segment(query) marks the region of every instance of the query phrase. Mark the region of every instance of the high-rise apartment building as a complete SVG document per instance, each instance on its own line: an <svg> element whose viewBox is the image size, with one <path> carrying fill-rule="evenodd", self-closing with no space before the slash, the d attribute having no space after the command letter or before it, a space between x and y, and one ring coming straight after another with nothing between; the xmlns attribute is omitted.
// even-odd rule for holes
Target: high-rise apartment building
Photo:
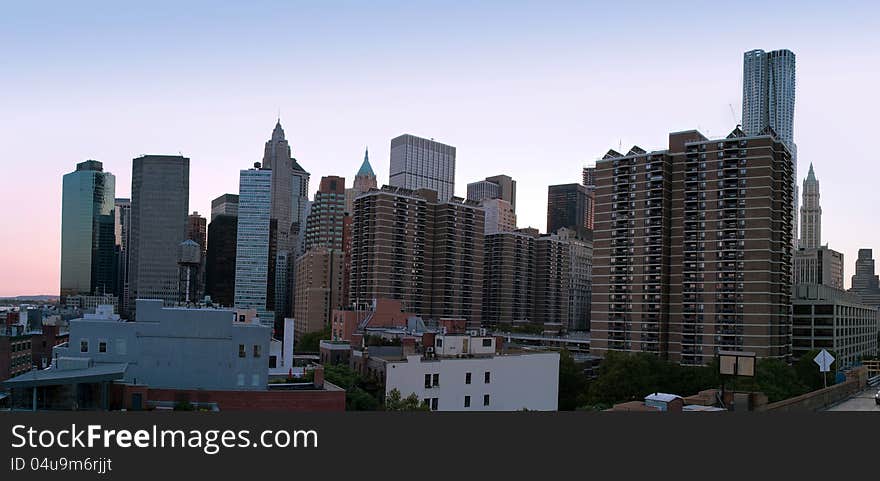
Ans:
<svg viewBox="0 0 880 481"><path fill-rule="evenodd" d="M822 212L820 202L819 182L815 176L812 163L811 162L808 174L803 183L803 200L800 210L800 217L801 223L799 248L814 249L821 246L821 216Z"/></svg>
<svg viewBox="0 0 880 481"><path fill-rule="evenodd" d="M582 330L588 329L590 294L587 276L591 270L591 248L581 236L575 231L562 228L556 234L540 235L536 229L527 228L485 235L483 306L483 322L494 325L527 322L539 324L549 329L561 329Z"/></svg>
<svg viewBox="0 0 880 481"><path fill-rule="evenodd" d="M404 134L391 140L390 167L390 185L411 190L422 189L436 190L438 201L445 202L454 196L456 148L431 140L421 138L408 134Z"/></svg>
<svg viewBox="0 0 880 481"><path fill-rule="evenodd" d="M587 191L586 187L580 184L564 184L562 185L551 185L548 189L547 220L547 233L553 233L563 227L577 230L586 228L589 209Z"/></svg>
<svg viewBox="0 0 880 481"><path fill-rule="evenodd" d="M796 55L789 50L778 50L767 52L758 49L744 52L743 78L742 130L748 135L759 135L768 127L772 128L781 141L787 144L792 151L794 114L796 83Z"/></svg>
<svg viewBox="0 0 880 481"><path fill-rule="evenodd" d="M482 207L485 213L485 235L501 232L512 231L516 229L516 215L510 203L500 198L490 198L479 201L480 206Z"/></svg>
<svg viewBox="0 0 880 481"><path fill-rule="evenodd" d="M306 251L316 247L325 247L341 251L343 247L343 220L345 216L345 178L336 176L326 176L321 178L321 183L312 203L306 222L305 247Z"/></svg>
<svg viewBox="0 0 880 481"><path fill-rule="evenodd" d="M308 249L296 262L295 313L295 334L297 338L307 333L319 331L331 323L333 310L342 308L343 291L343 272L344 266L342 250L318 246Z"/></svg>
<svg viewBox="0 0 880 481"><path fill-rule="evenodd" d="M880 306L880 279L875 273L875 262L872 256L872 249L859 249L858 253L858 257L855 263L855 272L851 279L851 287L848 291L859 295L863 303L872 306Z"/></svg>
<svg viewBox="0 0 880 481"><path fill-rule="evenodd" d="M587 187L588 191L594 191L596 187L596 182L595 178L596 170L596 166L590 167L584 167L582 173L583 180L582 182L585 187Z"/></svg>
<svg viewBox="0 0 880 481"><path fill-rule="evenodd" d="M268 303L269 294L274 287L274 281L270 286L269 282L271 221L272 179L275 172L267 169L254 168L240 171L239 205L238 209L234 293L234 308L256 309L261 321L265 325L274 324L274 313Z"/></svg>
<svg viewBox="0 0 880 481"><path fill-rule="evenodd" d="M133 159L131 210L131 248L129 254L129 293L128 308L134 313L137 299L160 299L168 303L177 303L179 290L178 249L186 234L189 190L189 171L190 159L181 156L148 155Z"/></svg>
<svg viewBox="0 0 880 481"><path fill-rule="evenodd" d="M60 293L62 297L95 294L116 294L118 288L116 275L114 195L115 191L115 177L111 173L103 171L102 163L95 160L89 160L77 164L76 170L63 176L61 243L61 268Z"/></svg>
<svg viewBox="0 0 880 481"><path fill-rule="evenodd" d="M694 130L670 134L668 150L649 152L634 147L625 156L612 150L597 162L596 219L594 241L591 351L601 355L610 350L655 353L664 358L687 365L705 365L721 350L753 351L761 358L789 358L791 345L791 206L793 172L790 152L785 143L769 130L761 135L747 135L737 127L727 138L710 140Z"/></svg>
<svg viewBox="0 0 880 481"><path fill-rule="evenodd" d="M587 199L588 203L587 212L586 228L590 230L594 230L595 214L595 189L596 191L595 176L596 169L594 165L593 167L583 167L583 184L587 190Z"/></svg>
<svg viewBox="0 0 880 481"><path fill-rule="evenodd" d="M789 50L778 50L767 52L757 49L744 53L743 72L742 129L748 135L759 135L769 127L788 147L792 155L794 177L792 210L794 222L792 236L794 243L798 238L798 222L797 147L794 141L793 130L796 84L796 55Z"/></svg>
<svg viewBox="0 0 880 481"><path fill-rule="evenodd" d="M127 318L128 315L128 298L129 294L128 277L128 270L131 223L131 203L129 198L116 198L114 202L115 226L115 252L117 257L116 268L116 291L118 298L117 304L119 313Z"/></svg>
<svg viewBox="0 0 880 481"><path fill-rule="evenodd" d="M484 213L476 203L456 198L439 202L436 192L429 190L412 190L387 186L381 189L363 194L356 199L352 224L352 247L350 301L356 303L370 302L374 299L387 298L401 300L405 309L431 319L462 318L478 323L482 313Z"/></svg>
<svg viewBox="0 0 880 481"><path fill-rule="evenodd" d="M213 303L223 306L234 306L234 296L238 214L239 195L225 194L212 201L212 219L208 227L208 237L210 241L206 252L205 273L205 289L206 295L210 296Z"/></svg>
<svg viewBox="0 0 880 481"><path fill-rule="evenodd" d="M521 229L516 231L501 232L485 235L483 304L482 318L484 323L491 324L524 322L533 320L535 269L535 243L539 233L533 229Z"/></svg>
<svg viewBox="0 0 880 481"><path fill-rule="evenodd" d="M365 149L364 159L359 169L354 178L353 187L345 190L345 211L350 214L353 214L354 202L354 198L361 193L377 188L377 179L369 161L368 150Z"/></svg>
<svg viewBox="0 0 880 481"><path fill-rule="evenodd" d="M533 307L532 321L544 325L556 325L560 328L568 328L570 320L569 303L570 271L571 263L570 258L569 243L555 235L545 235L537 238L535 242L535 278L534 287L535 291L532 297Z"/></svg>
<svg viewBox="0 0 880 481"><path fill-rule="evenodd" d="M590 318L592 287L592 266L593 248L591 231L576 230L561 228L553 235L567 243L569 250L568 288L569 320L567 328L572 331L585 331L590 329Z"/></svg>

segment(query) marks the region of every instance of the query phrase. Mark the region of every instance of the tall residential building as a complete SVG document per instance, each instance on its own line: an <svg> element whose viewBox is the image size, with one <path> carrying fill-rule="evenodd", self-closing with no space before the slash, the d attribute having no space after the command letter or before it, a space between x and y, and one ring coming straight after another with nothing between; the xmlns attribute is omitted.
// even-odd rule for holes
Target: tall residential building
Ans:
<svg viewBox="0 0 880 481"><path fill-rule="evenodd" d="M456 148L431 140L421 138L408 134L404 134L391 140L390 167L390 185L411 190L422 189L436 190L438 201L445 202L454 196Z"/></svg>
<svg viewBox="0 0 880 481"><path fill-rule="evenodd" d="M587 229L592 230L594 229L595 215L595 189L596 191L595 176L596 169L594 165L593 167L583 167L583 184L587 189L588 199L587 218L586 225Z"/></svg>
<svg viewBox="0 0 880 481"><path fill-rule="evenodd" d="M352 214L354 206L354 198L361 193L377 188L377 179L369 161L368 150L365 149L365 153L363 162L354 178L353 187L345 190L345 212Z"/></svg>
<svg viewBox="0 0 880 481"><path fill-rule="evenodd" d="M532 229L521 229L516 231L502 232L485 235L483 302L482 313L483 322L489 324L530 322L534 316L533 309L535 305L533 301L535 276L535 244L538 234Z"/></svg>
<svg viewBox="0 0 880 481"><path fill-rule="evenodd" d="M591 233L562 228L554 235L568 244L569 252L568 286L569 322L566 327L572 331L585 331L590 329L590 318L592 287L592 267L593 247Z"/></svg>
<svg viewBox="0 0 880 481"><path fill-rule="evenodd" d="M501 199L510 204L512 210L515 212L516 204L516 182L510 176L504 175L498 175L489 177L482 181L467 184L467 199L477 201L481 201L487 199Z"/></svg>
<svg viewBox="0 0 880 481"><path fill-rule="evenodd" d="M583 180L582 182L585 187L587 187L588 191L595 191L596 187L596 177L595 179L596 171L596 166L590 167L584 167L582 173Z"/></svg>
<svg viewBox="0 0 880 481"><path fill-rule="evenodd" d="M811 162L808 174L803 183L803 201L800 211L801 228L800 233L801 236L799 246L800 248L813 249L817 248L821 246L821 213L819 183L815 176L812 163Z"/></svg>
<svg viewBox="0 0 880 481"><path fill-rule="evenodd" d="M809 284L824 285L836 289L844 290L843 276L844 270L844 255L825 246L814 248L801 248L794 252L793 259L793 284Z"/></svg>
<svg viewBox="0 0 880 481"><path fill-rule="evenodd" d="M342 308L343 291L343 272L344 266L342 250L317 246L308 250L296 260L295 313L295 334L297 338L307 333L319 331L331 323L333 311Z"/></svg>
<svg viewBox="0 0 880 481"><path fill-rule="evenodd" d="M510 203L500 198L490 198L479 201L480 206L482 207L485 213L485 234L492 234L500 232L512 231L516 229L516 215Z"/></svg>
<svg viewBox="0 0 880 481"><path fill-rule="evenodd" d="M352 226L351 283L349 300L356 303L370 302L374 299L385 298L401 300L406 310L431 319L462 318L478 323L482 313L484 213L475 202L454 198L449 201L439 201L436 192L429 190L413 190L385 186L381 189L366 193L356 198Z"/></svg>
<svg viewBox="0 0 880 481"><path fill-rule="evenodd" d="M744 52L743 73L742 128L747 135L761 135L769 126L788 147L792 155L794 177L793 186L794 198L792 204L794 222L792 236L795 249L798 236L798 211L797 162L797 147L794 141L793 130L796 84L796 55L789 50L778 50L767 52L758 49Z"/></svg>
<svg viewBox="0 0 880 481"><path fill-rule="evenodd" d="M226 193L212 200L212 204L211 221L212 221L219 215L229 215L235 217L239 216L238 215L239 196L236 194L232 194Z"/></svg>
<svg viewBox="0 0 880 481"><path fill-rule="evenodd" d="M591 352L601 355L610 350L653 353L684 365L705 365L721 350L753 351L761 358L789 358L791 346L791 206L793 173L790 149L769 130L761 135L747 135L737 127L727 138L710 140L694 130L669 134L669 150L649 152L634 147L625 156L612 150L597 162L596 228L594 238Z"/></svg>
<svg viewBox="0 0 880 481"><path fill-rule="evenodd" d="M317 247L325 247L337 250L343 250L343 220L345 216L345 178L336 176L326 176L321 179L320 187L316 193L307 218L305 241L305 251Z"/></svg>
<svg viewBox="0 0 880 481"><path fill-rule="evenodd" d="M580 184L564 184L562 185L551 185L548 189L547 220L547 232L552 234L562 227L578 230L586 228L588 212L587 188Z"/></svg>
<svg viewBox="0 0 880 481"><path fill-rule="evenodd" d="M274 324L274 313L267 303L270 290L269 278L271 207L273 170L255 168L240 171L239 206L238 212L234 290L234 308L256 309L263 325Z"/></svg>
<svg viewBox="0 0 880 481"><path fill-rule="evenodd" d="M847 368L857 365L861 359L875 357L878 353L878 338L880 331L877 305L865 305L857 295L823 285L807 284L794 285L793 295L792 358L797 359L815 349L826 349L835 351L838 367Z"/></svg>
<svg viewBox="0 0 880 481"><path fill-rule="evenodd" d="M205 294L210 296L213 303L228 307L234 305L234 295L237 235L239 195L225 194L212 201L212 219L208 227L208 237L209 241L206 253L205 270Z"/></svg>
<svg viewBox="0 0 880 481"><path fill-rule="evenodd" d="M137 299L159 299L169 303L177 303L179 286L178 249L186 234L189 190L189 171L190 159L181 156L147 155L133 159L131 210L131 247L129 255L129 294L128 307L132 313L135 309Z"/></svg>
<svg viewBox="0 0 880 481"><path fill-rule="evenodd" d="M128 297L129 293L128 280L128 267L131 224L131 203L129 198L116 198L114 202L115 218L115 252L117 257L116 268L116 291L118 298L118 304L119 312L124 316L128 316Z"/></svg>
<svg viewBox="0 0 880 481"><path fill-rule="evenodd" d="M77 164L76 170L63 176L60 293L62 297L95 294L117 294L115 242L115 218L114 207L115 177L111 173L103 171L102 163L95 160L88 160Z"/></svg>
<svg viewBox="0 0 880 481"><path fill-rule="evenodd" d="M569 243L555 235L545 235L536 239L535 246L535 272L534 293L532 297L533 307L532 320L537 323L548 325L556 325L560 328L568 328L570 320L569 302L570 274L571 263L570 258Z"/></svg>
<svg viewBox="0 0 880 481"><path fill-rule="evenodd" d="M858 253L858 257L855 264L855 273L851 279L851 287L848 291L859 295L863 303L872 306L880 306L880 279L875 273L875 262L872 256L872 249L859 249Z"/></svg>
<svg viewBox="0 0 880 481"><path fill-rule="evenodd" d="M276 124L271 137L265 144L262 169L274 171L271 177L271 197L270 217L272 221L270 229L268 269L266 281L267 285L266 309L275 313L277 327L283 327L283 318L292 312L292 303L290 285L293 281L293 261L303 250L303 240L299 233L305 222L305 204L308 199L308 191L309 175L291 155L291 149L279 120Z"/></svg>
<svg viewBox="0 0 880 481"><path fill-rule="evenodd" d="M781 141L787 144L792 152L794 112L796 85L796 58L794 53L789 50L778 50L767 52L757 49L744 53L743 74L742 130L748 135L759 135L768 127L772 128Z"/></svg>

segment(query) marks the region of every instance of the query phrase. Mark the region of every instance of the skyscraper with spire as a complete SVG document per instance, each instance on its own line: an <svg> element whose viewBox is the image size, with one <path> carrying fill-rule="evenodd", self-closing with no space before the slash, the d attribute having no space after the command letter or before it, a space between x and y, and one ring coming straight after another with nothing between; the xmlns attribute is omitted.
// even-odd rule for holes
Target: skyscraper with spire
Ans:
<svg viewBox="0 0 880 481"><path fill-rule="evenodd" d="M292 260L302 252L302 240L299 235L300 227L305 221L304 211L308 196L309 175L291 155L291 149L287 140L279 119L276 123L270 139L265 143L263 159L260 168L271 171L269 230L266 282L266 298L264 312L273 312L277 326L283 324L283 318L292 314L292 305L291 286L294 281L293 277ZM242 220L239 216L239 231ZM236 291L240 287L236 283Z"/></svg>
<svg viewBox="0 0 880 481"><path fill-rule="evenodd" d="M799 246L806 249L817 248L821 245L821 216L822 212L820 202L819 182L815 176L812 163L811 162L807 176L803 183L803 201L800 209L801 221L801 234Z"/></svg>
<svg viewBox="0 0 880 481"><path fill-rule="evenodd" d="M365 148L364 160L355 176L352 188L346 189L345 194L345 208L347 213L352 214L353 212L354 198L361 193L367 192L373 188L377 188L377 179L369 160L368 149Z"/></svg>

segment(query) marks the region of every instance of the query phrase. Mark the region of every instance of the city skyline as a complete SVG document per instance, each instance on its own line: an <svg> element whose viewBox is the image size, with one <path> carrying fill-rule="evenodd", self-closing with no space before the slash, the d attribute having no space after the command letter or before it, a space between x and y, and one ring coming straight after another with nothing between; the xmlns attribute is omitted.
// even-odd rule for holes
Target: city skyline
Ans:
<svg viewBox="0 0 880 481"><path fill-rule="evenodd" d="M860 146L872 127L863 115L880 107L879 99L864 94L880 79L876 59L877 36L869 30L876 7L848 5L797 9L783 3L764 7L768 18L751 20L747 33L718 31L693 20L711 16L711 12L673 13L648 5L634 15L645 26L642 36L621 44L620 36L609 35L624 18L621 10L590 11L587 5L545 12L519 5L502 14L506 21L479 31L490 10L476 6L466 19L458 6L437 13L433 23L454 19L454 37L408 27L395 34L388 26L423 15L425 6L339 11L331 7L286 8L299 36L274 29L275 38L232 45L216 33L233 24L232 39L247 35L260 24L282 22L229 5L210 14L196 8L159 14L153 5L147 21L133 22L144 11L112 12L87 20L66 5L50 11L33 34L14 24L0 30L0 40L11 47L9 86L0 94L6 113L0 124L8 136L6 155L13 174L42 180L42 190L22 181L4 189L5 210L3 220L31 242L23 251L13 235L4 239L0 266L19 275L0 282L1 295L56 294L60 277L61 176L77 163L95 158L117 177L116 198L130 197L131 161L142 154L180 154L191 159L189 211L209 212L210 201L223 193L238 192L238 173L260 159L260 148L279 110L295 158L316 178L333 174L351 179L360 164L364 144L370 147L379 185L387 184L390 139L407 132L457 147L455 194L463 198L467 184L501 172L517 179L521 205L517 210L519 226L544 227L548 185L579 182L582 166L591 164L610 146L663 148L663 131L696 128L713 137L731 131L740 115L743 52L755 49L789 49L798 56L798 88L795 127L801 173L811 161L822 174L823 240L846 254L845 276L848 286L859 247L879 249L869 206L852 202L852 191L870 192L879 171L866 148L840 156L840 145ZM387 62L403 53L416 53L428 44L434 56L457 59L446 72L414 73ZM80 33L101 28L119 41L94 58L91 46L108 42ZM8 19L34 15L33 7L15 5ZM44 142L44 121L66 126L52 132L53 142ZM663 20L666 38L651 37L653 20ZM327 38L352 30L327 48L310 50ZM58 28L68 18L78 19L39 40L40 29ZM264 67L281 57L290 60L270 73ZM658 73L663 82L646 82L641 72ZM147 35L160 19L165 37ZM183 32L207 29L203 40ZM688 107L679 107L681 98L699 98ZM790 23L778 25L773 13L786 16ZM636 119L627 113L636 107L643 115ZM429 59L412 60L421 66L434 63ZM591 24L601 28L583 29L584 18ZM816 38L817 29L834 39ZM694 41L709 34L713 42ZM398 50L379 53L390 44Z"/></svg>

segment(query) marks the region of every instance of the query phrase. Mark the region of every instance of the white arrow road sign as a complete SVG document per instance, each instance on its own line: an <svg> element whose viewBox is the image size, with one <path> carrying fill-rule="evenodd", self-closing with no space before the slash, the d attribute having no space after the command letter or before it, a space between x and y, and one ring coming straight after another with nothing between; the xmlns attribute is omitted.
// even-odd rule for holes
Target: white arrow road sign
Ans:
<svg viewBox="0 0 880 481"><path fill-rule="evenodd" d="M824 349L814 358L814 362L818 364L820 368L820 372L829 372L831 366L835 359L828 351Z"/></svg>

